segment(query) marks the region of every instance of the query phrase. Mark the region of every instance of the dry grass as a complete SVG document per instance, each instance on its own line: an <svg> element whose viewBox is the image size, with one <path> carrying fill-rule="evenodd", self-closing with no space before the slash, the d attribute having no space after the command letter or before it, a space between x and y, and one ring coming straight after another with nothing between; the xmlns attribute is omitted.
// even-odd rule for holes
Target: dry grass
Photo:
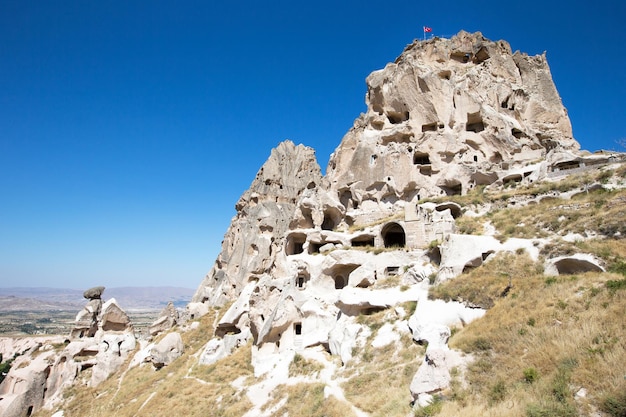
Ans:
<svg viewBox="0 0 626 417"><path fill-rule="evenodd" d="M289 377L300 376L298 375L307 376L313 376L323 370L324 366L320 363L314 360L308 359L297 353L296 353L289 367Z"/></svg>
<svg viewBox="0 0 626 417"><path fill-rule="evenodd" d="M499 255L494 259L460 277L445 282L432 288L429 293L429 298L450 301L463 301L484 308L491 308L507 289L510 283L514 289L523 285L523 281L539 274L543 270L543 266L531 260L527 254L524 252L519 254L505 253Z"/></svg>
<svg viewBox="0 0 626 417"><path fill-rule="evenodd" d="M322 383L301 383L294 385L281 385L273 391L272 396L274 397L273 404L275 404L282 399L286 400L284 405L277 410L273 415L280 416L288 415L290 417L350 417L355 416L350 406L332 396L324 399L324 391L325 385Z"/></svg>
<svg viewBox="0 0 626 417"><path fill-rule="evenodd" d="M373 417L403 417L412 411L410 405L411 400L409 385L423 357L424 348L414 343L408 334L404 334L399 344L392 343L380 348L371 348L371 342L379 328L389 319L388 311L381 311L370 315L359 316L357 321L370 327L372 335L363 348L358 348L353 351L354 358L348 363L341 376L348 379L341 386L347 399L364 411L369 413Z"/></svg>
<svg viewBox="0 0 626 417"><path fill-rule="evenodd" d="M476 359L468 368L466 375L467 386L454 385L438 416L462 415L467 416L569 416L586 415L605 404L608 398L614 398L620 407L619 393L626 389L626 322L623 318L626 310L626 289L612 282L620 283L624 276L610 273L545 278L523 255L517 255L515 259L508 258L507 262L516 273L512 279L513 287L506 297L499 297L498 291L504 283L494 276L490 263L450 282L446 291L467 300L481 297L494 305L482 319L475 321L456 333L450 340L450 346L474 354ZM585 399L574 401L574 393L583 387L589 392ZM468 281L478 281L488 295L482 297Z"/></svg>
<svg viewBox="0 0 626 417"><path fill-rule="evenodd" d="M492 212L489 216L493 224L504 237L534 238L555 235L564 235L570 233L576 233L584 235L590 232L605 236L613 236L617 234L626 235L626 224L623 220L626 216L626 191L622 190L617 192L597 191L584 194L570 200L553 199L543 200L540 204L517 208L508 208Z"/></svg>

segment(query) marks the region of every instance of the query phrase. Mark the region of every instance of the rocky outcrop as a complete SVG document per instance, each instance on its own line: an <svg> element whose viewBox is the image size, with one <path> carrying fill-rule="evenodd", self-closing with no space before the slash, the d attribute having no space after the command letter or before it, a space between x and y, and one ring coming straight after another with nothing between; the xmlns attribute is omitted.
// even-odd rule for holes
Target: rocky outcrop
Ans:
<svg viewBox="0 0 626 417"><path fill-rule="evenodd" d="M560 275L570 275L588 272L604 272L604 269L601 265L601 261L592 255L579 253L572 255L553 258L546 261L545 271L545 275L553 276Z"/></svg>
<svg viewBox="0 0 626 417"><path fill-rule="evenodd" d="M169 364L182 355L184 351L184 345L180 333L176 332L172 332L167 334L164 338L155 345L154 345L150 351L150 355L146 361L152 363L155 368L159 369Z"/></svg>
<svg viewBox="0 0 626 417"><path fill-rule="evenodd" d="M132 324L128 316L115 300L111 299L103 303L101 297L105 287L96 287L84 292L85 298L90 300L77 316L74 327L69 338L57 337L52 339L40 338L27 338L10 346L6 343L0 343L3 353L12 351L16 359L5 379L0 386L0 414L5 417L19 417L30 414L45 406L49 408L61 402L63 390L76 382L84 370L91 369L89 384L95 387L119 369L136 347L136 340Z"/></svg>
<svg viewBox="0 0 626 417"><path fill-rule="evenodd" d="M149 328L149 332L152 337L164 331L166 331L174 327L178 323L180 318L177 310L172 302L168 302L165 308L160 312L159 316L155 322L151 324Z"/></svg>
<svg viewBox="0 0 626 417"><path fill-rule="evenodd" d="M97 331L98 323L98 318L101 312L102 304L101 296L105 289L103 286L99 286L88 289L83 293L83 297L89 300L89 301L81 311L77 315L74 327L71 332L71 337L75 338L88 337L93 337Z"/></svg>
<svg viewBox="0 0 626 417"><path fill-rule="evenodd" d="M570 121L552 80L545 55L532 56L512 51L506 41L493 42L476 33L461 32L450 39L435 38L411 43L396 60L367 78L367 111L358 118L330 159L327 174L331 186L343 199L345 208L356 208L368 200L378 203L442 195L463 194L477 185L488 185L506 178L510 170L522 169L522 179L534 172L536 177L546 174L551 155L558 151L578 149L579 145L573 138ZM532 161L545 160L548 164L523 171Z"/></svg>
<svg viewBox="0 0 626 417"><path fill-rule="evenodd" d="M272 151L269 158L259 171L251 186L241 197L236 205L237 214L233 219L222 244L222 249L212 269L199 286L191 302L211 305L220 305L238 295L246 284L275 268L275 260L282 246L284 237L296 208L296 203L306 190L316 188L321 182L322 177L313 149L289 141L285 141Z"/></svg>
<svg viewBox="0 0 626 417"><path fill-rule="evenodd" d="M410 43L396 61L367 77L367 110L355 122L330 159L326 175L322 177L313 149L286 141L276 147L240 200L215 264L199 286L182 320L171 303L149 329L152 337L169 330L184 320L197 318L228 304L216 319L207 343L196 355L200 364L213 364L244 344L252 343L252 361L256 376L273 373L277 380L288 374L288 364L297 353L324 352L339 356L344 365L353 359L353 352L369 343L374 348L403 343L402 333L427 347L409 389L415 404L424 404L449 385L451 368L462 366L467 359L447 347L451 326L462 326L482 316L486 311L458 303L427 299L429 284L449 279L489 261L496 252L524 250L537 261L542 239L510 239L502 243L493 236L472 236L457 234L456 222L466 214L460 205L450 201L428 202L427 198L466 193L478 186L496 186L513 182L531 182L606 163L610 157L580 156L565 109L552 82L545 55L531 57L511 50L505 41L492 42L478 33L461 32L450 39L436 38ZM36 397L49 394L86 369L92 369L90 384L95 386L114 372L136 347L132 324L115 300L102 303L103 286L84 292L89 301L77 317L71 340L48 370L40 363L33 364L32 386L26 390ZM158 369L175 361L185 349L181 334L172 331L151 343L143 341L130 366L151 362ZM550 259L545 269L559 274L602 269L599 263L582 256ZM384 323L378 330L367 325L363 317L385 310ZM416 306L409 319L401 303ZM42 371L50 388L41 392Z"/></svg>

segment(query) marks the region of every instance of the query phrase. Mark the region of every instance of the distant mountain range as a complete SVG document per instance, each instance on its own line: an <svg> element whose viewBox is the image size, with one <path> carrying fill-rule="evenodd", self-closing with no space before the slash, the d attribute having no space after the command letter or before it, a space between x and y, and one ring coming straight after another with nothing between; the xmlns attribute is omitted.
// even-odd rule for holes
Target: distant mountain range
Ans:
<svg viewBox="0 0 626 417"><path fill-rule="evenodd" d="M87 300L83 298L83 290L37 287L33 288L21 287L0 288L0 312L13 311L38 311L59 310L78 311L86 304ZM177 307L183 307L192 299L195 289L176 287L118 287L116 288L107 288L102 297L104 301L114 298L122 308L129 311L136 310L154 310L163 308L170 300Z"/></svg>

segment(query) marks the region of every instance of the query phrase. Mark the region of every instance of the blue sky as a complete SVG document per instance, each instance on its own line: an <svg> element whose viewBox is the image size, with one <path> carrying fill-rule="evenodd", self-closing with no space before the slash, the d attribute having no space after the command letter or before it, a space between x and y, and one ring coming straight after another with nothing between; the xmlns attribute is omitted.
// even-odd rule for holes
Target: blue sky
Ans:
<svg viewBox="0 0 626 417"><path fill-rule="evenodd" d="M315 148L322 169L355 118L364 110L365 76L399 56L405 45L422 36L422 25L432 26L434 35L448 37L463 29L510 42L512 49L539 55L546 49L554 80L572 121L575 137L585 149L621 149L617 142L626 137L624 125L626 86L626 4L620 1L518 2L488 1L393 1L222 1L0 1L0 286L47 286L83 289L91 286L174 285L195 288L214 263L238 198L246 190L273 147L286 138Z"/></svg>

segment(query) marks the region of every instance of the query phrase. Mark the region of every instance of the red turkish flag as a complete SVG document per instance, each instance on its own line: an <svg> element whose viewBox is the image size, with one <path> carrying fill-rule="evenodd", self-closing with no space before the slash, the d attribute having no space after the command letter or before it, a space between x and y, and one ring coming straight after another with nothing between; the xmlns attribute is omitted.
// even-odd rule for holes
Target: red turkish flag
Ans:
<svg viewBox="0 0 626 417"><path fill-rule="evenodd" d="M430 32L432 32L432 28L430 27L428 27L424 26L423 29L425 33Z"/></svg>

